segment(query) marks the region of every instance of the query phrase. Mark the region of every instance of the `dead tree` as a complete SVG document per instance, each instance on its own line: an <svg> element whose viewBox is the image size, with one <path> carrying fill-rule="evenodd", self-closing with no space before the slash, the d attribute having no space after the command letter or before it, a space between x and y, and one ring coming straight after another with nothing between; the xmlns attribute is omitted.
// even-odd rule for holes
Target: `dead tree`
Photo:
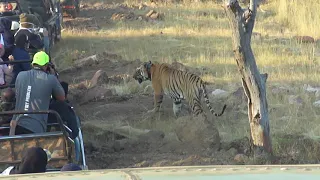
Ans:
<svg viewBox="0 0 320 180"><path fill-rule="evenodd" d="M251 133L251 142L254 146L264 150L272 155L272 149L270 133L268 111L268 106L266 96L266 89L265 85L267 80L268 74L260 74L256 64L255 58L251 46L251 37L254 25L257 9L257 0L250 0L250 5L248 9L243 10L240 6L238 0L226 0L224 7L227 16L229 20L230 27L232 28L232 33L233 49L238 68L241 75L242 84L246 95L248 99L248 115Z"/></svg>

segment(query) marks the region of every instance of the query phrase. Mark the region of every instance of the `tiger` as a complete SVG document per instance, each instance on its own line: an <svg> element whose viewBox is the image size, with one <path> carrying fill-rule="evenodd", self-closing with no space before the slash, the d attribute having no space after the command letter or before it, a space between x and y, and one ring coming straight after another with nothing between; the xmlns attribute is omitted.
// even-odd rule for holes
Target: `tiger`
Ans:
<svg viewBox="0 0 320 180"><path fill-rule="evenodd" d="M206 88L205 83L200 77L192 73L184 71L178 70L174 68L168 64L164 63L155 63L148 61L149 62L144 62L134 71L133 78L140 84L145 81L151 81L154 92L154 108L147 112L158 112L161 106L163 99L163 94L170 96L173 101L173 112L176 118L181 111L182 104L181 100L185 100L188 102L194 116L199 116L197 115L204 113L201 105L201 93L203 93L204 98L208 108L213 115L217 116L221 116L224 112L226 108L226 103L223 107L222 111L216 114L210 104Z"/></svg>

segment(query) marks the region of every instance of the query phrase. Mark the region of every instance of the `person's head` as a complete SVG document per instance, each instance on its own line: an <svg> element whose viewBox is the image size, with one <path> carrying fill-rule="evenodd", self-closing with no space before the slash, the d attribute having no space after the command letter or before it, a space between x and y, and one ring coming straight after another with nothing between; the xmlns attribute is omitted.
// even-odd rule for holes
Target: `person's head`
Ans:
<svg viewBox="0 0 320 180"><path fill-rule="evenodd" d="M67 164L62 167L60 171L81 171L82 170L80 166L76 165L77 164L69 163L71 164Z"/></svg>
<svg viewBox="0 0 320 180"><path fill-rule="evenodd" d="M47 164L48 161L46 152L41 148L39 147L32 147L28 149L27 150L24 155L17 171L17 174L37 173L41 173L46 172L46 168Z"/></svg>
<svg viewBox="0 0 320 180"><path fill-rule="evenodd" d="M49 61L49 56L43 51L39 51L41 52L37 52L33 57L32 65L33 67L37 67L45 71L47 70Z"/></svg>
<svg viewBox="0 0 320 180"><path fill-rule="evenodd" d="M15 91L13 89L9 88L5 89L1 94L0 108L2 111L6 111L13 110L15 106Z"/></svg>
<svg viewBox="0 0 320 180"><path fill-rule="evenodd" d="M1 100L5 102L13 102L15 98L15 92L12 88L8 88L4 90L1 94Z"/></svg>
<svg viewBox="0 0 320 180"><path fill-rule="evenodd" d="M0 59L5 53L5 48L3 44L0 44Z"/></svg>
<svg viewBox="0 0 320 180"><path fill-rule="evenodd" d="M38 25L39 27L39 21L35 15L31 14L29 14L23 13L19 15L19 19L20 25L21 27L31 29L35 29Z"/></svg>
<svg viewBox="0 0 320 180"><path fill-rule="evenodd" d="M8 11L7 6L8 3L5 2L1 2L0 5L0 13L7 12Z"/></svg>

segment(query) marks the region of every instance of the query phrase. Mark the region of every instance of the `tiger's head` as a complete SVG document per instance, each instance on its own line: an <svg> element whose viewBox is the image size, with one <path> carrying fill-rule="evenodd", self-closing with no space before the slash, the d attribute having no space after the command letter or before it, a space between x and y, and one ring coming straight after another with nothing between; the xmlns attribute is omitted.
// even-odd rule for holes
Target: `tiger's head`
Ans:
<svg viewBox="0 0 320 180"><path fill-rule="evenodd" d="M133 78L139 82L140 85L143 81L151 80L150 70L151 68L152 62L150 61L142 63L137 69L136 69L134 73Z"/></svg>

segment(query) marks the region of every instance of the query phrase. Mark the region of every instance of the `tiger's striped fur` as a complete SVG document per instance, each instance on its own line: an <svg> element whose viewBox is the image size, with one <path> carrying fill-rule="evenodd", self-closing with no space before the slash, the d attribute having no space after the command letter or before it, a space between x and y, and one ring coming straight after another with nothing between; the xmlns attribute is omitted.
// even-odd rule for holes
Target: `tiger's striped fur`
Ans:
<svg viewBox="0 0 320 180"><path fill-rule="evenodd" d="M204 112L201 105L201 93L203 93L204 99L210 112L216 116L221 116L224 112L226 108L225 104L220 114L215 113L210 104L206 89L205 82L198 76L194 74L187 72L178 70L173 68L168 64L164 63L160 64L149 61L142 64L141 66L137 68L133 76L134 79L141 83L144 81L151 80L154 91L154 109L150 111L156 112L159 111L160 106L161 106L164 94L169 95L173 100L173 110L176 117L181 111L181 100L187 100L191 108L194 115L196 116Z"/></svg>

